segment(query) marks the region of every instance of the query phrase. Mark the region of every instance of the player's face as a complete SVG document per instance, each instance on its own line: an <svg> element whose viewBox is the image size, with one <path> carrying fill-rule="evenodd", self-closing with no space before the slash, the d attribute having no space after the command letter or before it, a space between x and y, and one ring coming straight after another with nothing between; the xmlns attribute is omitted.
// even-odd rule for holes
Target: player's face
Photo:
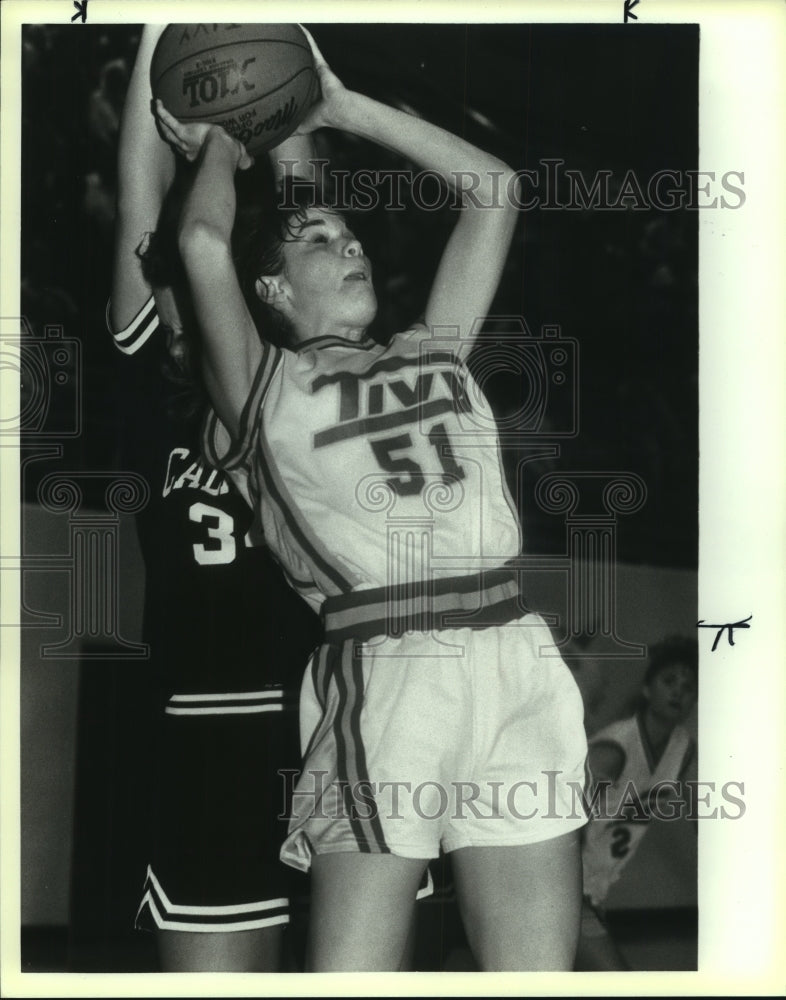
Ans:
<svg viewBox="0 0 786 1000"><path fill-rule="evenodd" d="M685 665L677 663L664 668L656 674L645 690L649 703L649 709L662 720L676 723L683 720L691 710L696 699L696 673Z"/></svg>
<svg viewBox="0 0 786 1000"><path fill-rule="evenodd" d="M282 274L284 297L282 307L293 323L300 339L332 333L347 336L361 335L376 315L377 304L371 277L371 265L360 244L339 214L324 209L309 209L303 222L295 228L292 239L285 242L283 248L284 266Z"/></svg>

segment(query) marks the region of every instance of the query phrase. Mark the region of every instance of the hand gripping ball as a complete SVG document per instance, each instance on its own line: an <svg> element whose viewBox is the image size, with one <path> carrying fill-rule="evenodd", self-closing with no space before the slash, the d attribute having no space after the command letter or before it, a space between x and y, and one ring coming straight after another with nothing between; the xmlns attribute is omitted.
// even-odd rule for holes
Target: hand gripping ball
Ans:
<svg viewBox="0 0 786 1000"><path fill-rule="evenodd" d="M228 24L169 24L161 35L152 58L150 75L153 94L178 120L217 123L243 143L253 156L278 145L294 131L320 92L310 45L302 29L296 24Z"/></svg>

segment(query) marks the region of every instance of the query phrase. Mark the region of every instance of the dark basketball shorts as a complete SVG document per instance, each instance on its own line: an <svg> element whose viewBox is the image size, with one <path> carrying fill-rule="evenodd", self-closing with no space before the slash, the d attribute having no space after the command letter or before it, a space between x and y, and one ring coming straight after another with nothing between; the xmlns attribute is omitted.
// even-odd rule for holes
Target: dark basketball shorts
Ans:
<svg viewBox="0 0 786 1000"><path fill-rule="evenodd" d="M299 762L296 706L285 704L281 687L271 687L243 694L175 695L167 702L159 736L154 792L153 839L148 870L136 922L137 928L203 932L255 930L289 922L291 892L302 891L302 879L293 890L292 872L279 859L279 849L286 835L290 792Z"/></svg>

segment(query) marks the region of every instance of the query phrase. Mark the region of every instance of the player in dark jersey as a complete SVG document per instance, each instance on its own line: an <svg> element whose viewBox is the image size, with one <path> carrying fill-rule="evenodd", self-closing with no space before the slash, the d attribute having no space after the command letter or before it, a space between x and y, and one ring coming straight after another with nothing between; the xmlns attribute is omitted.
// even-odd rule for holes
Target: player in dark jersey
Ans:
<svg viewBox="0 0 786 1000"><path fill-rule="evenodd" d="M144 630L159 681L159 732L139 736L156 742L155 772L150 775L154 834L136 926L157 931L162 968L173 971L264 971L279 968L282 930L289 920L289 872L277 858L286 830L286 790L292 782L276 772L298 768L297 693L306 660L319 638L318 619L285 583L281 571L253 530L251 508L223 475L204 466L199 453L200 405L184 388L188 311L172 258L149 243L174 174L173 155L157 133L150 111L149 62L161 27L144 29L124 110L119 153L119 198L115 266L109 324L122 363L118 389L122 408L122 462L146 477L151 499L137 520L146 573Z"/></svg>

